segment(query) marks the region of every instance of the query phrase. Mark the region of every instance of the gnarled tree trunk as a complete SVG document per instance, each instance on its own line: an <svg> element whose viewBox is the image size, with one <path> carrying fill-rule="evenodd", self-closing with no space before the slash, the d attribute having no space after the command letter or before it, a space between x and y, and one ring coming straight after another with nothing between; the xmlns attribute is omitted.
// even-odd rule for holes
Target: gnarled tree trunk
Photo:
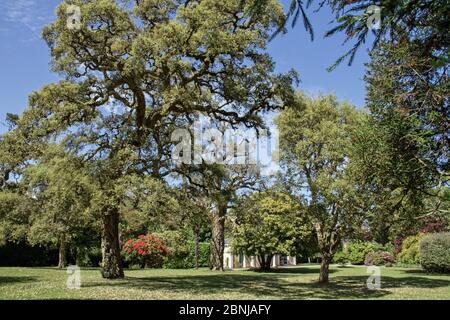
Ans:
<svg viewBox="0 0 450 320"><path fill-rule="evenodd" d="M102 249L102 268L101 272L103 277L108 279L123 278L124 274L120 254L119 231L119 213L117 209L111 209L103 218L102 241L101 245Z"/></svg>
<svg viewBox="0 0 450 320"><path fill-rule="evenodd" d="M328 283L329 281L329 265L331 261L331 256L328 254L322 254L322 259L320 268L319 283Z"/></svg>
<svg viewBox="0 0 450 320"><path fill-rule="evenodd" d="M64 235L61 235L59 243L59 253L58 268L65 268L67 265L67 257L66 253L67 253L65 237Z"/></svg>
<svg viewBox="0 0 450 320"><path fill-rule="evenodd" d="M224 265L223 258L224 260L225 238L225 218L227 211L227 205L221 205L218 209L213 211L212 216L212 229L211 252L211 270L217 270L224 271Z"/></svg>
<svg viewBox="0 0 450 320"><path fill-rule="evenodd" d="M321 230L320 227L316 227L316 230L318 238L318 242L319 248L321 252L322 258L320 270L319 283L329 283L329 266L332 260L334 253L335 253L340 240L339 233L334 230L326 231Z"/></svg>

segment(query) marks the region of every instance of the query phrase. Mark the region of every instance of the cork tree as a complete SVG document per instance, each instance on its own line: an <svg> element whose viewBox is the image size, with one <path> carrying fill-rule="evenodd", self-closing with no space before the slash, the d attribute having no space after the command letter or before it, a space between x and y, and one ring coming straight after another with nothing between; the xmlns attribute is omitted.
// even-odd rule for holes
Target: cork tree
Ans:
<svg viewBox="0 0 450 320"><path fill-rule="evenodd" d="M14 135L32 142L28 145L30 150L41 141L54 138L62 141L79 156L93 164L93 174L103 201L98 203L101 212L102 236L102 275L106 278L124 277L120 261L119 224L120 218L119 205L114 201L113 190L116 181L129 174L148 175L158 178L167 173L167 148L171 145L166 133L167 127L195 113L202 113L219 120L249 126L261 125L260 111L278 108L291 94L292 74L278 75L274 73L274 63L264 50L272 32L284 20L284 13L278 1L273 0L255 16L245 15L247 5L242 6L239 0L216 1L212 0L196 1L155 0L125 1L104 0L100 1L66 0L58 7L56 20L44 29L43 36L50 49L52 69L62 77L61 81L47 85L30 95L28 107L18 120Z"/></svg>

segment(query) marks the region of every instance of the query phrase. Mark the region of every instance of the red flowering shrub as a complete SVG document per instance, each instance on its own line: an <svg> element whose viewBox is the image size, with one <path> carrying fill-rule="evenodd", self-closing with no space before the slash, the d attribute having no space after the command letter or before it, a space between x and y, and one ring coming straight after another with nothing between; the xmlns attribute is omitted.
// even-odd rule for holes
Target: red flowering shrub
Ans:
<svg viewBox="0 0 450 320"><path fill-rule="evenodd" d="M385 251L374 251L376 252L371 252L366 255L365 258L364 264L368 266L372 265L381 266L392 266L395 261L395 260L394 256L390 253Z"/></svg>
<svg viewBox="0 0 450 320"><path fill-rule="evenodd" d="M163 257L168 254L168 249L163 240L157 236L152 234L147 235L141 235L136 238L132 238L125 242L123 246L123 253L125 260L130 262L132 264L137 264L142 267L155 268L161 267L163 263Z"/></svg>

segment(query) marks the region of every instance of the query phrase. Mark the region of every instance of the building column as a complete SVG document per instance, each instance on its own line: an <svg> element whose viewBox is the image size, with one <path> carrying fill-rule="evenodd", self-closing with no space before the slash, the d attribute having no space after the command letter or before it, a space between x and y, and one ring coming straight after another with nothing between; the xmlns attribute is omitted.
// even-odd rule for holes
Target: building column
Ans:
<svg viewBox="0 0 450 320"><path fill-rule="evenodd" d="M256 268L256 258L255 256L251 256L251 260L250 265L252 268Z"/></svg>

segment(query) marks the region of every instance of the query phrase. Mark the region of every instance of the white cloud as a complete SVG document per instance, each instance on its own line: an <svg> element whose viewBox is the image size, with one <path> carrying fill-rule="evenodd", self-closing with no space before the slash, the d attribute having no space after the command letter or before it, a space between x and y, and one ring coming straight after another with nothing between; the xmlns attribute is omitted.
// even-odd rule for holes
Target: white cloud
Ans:
<svg viewBox="0 0 450 320"><path fill-rule="evenodd" d="M0 21L2 21L4 27L21 28L25 28L34 33L35 34L40 32L42 28L47 22L49 19L49 15L43 6L41 1L35 0L15 0L11 1L2 1L0 4Z"/></svg>

